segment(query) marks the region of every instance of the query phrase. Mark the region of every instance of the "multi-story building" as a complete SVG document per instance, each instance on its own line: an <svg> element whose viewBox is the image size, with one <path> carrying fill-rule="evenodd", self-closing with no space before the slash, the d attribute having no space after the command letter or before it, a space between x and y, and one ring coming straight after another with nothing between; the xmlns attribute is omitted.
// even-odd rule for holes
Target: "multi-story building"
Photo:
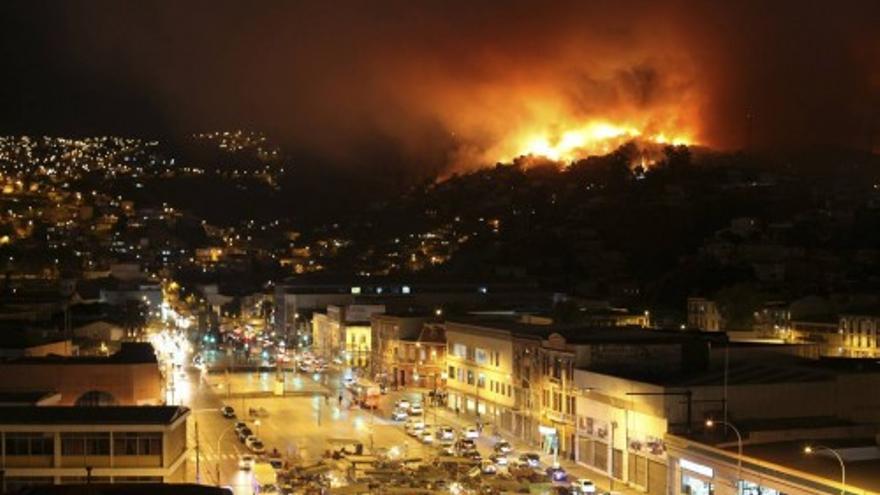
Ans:
<svg viewBox="0 0 880 495"><path fill-rule="evenodd" d="M61 356L26 357L0 362L0 376L16 378L0 382L0 391L52 391L60 393L60 405L159 405L163 403L160 369L151 345L146 343L123 343L119 351L108 357L89 356L85 357Z"/></svg>
<svg viewBox="0 0 880 495"><path fill-rule="evenodd" d="M497 424L510 424L510 416L515 405L512 379L513 375L513 336L510 331L496 328L479 322L447 321L446 326L447 352L447 378L448 407L464 412L475 414Z"/></svg>
<svg viewBox="0 0 880 495"><path fill-rule="evenodd" d="M36 406L32 407L0 407L0 434L4 453L0 459L4 475L0 477L3 492L7 494L29 486L77 483L160 483L185 481L187 408L161 406L121 407L69 407Z"/></svg>
<svg viewBox="0 0 880 495"><path fill-rule="evenodd" d="M429 314L424 312L405 312L401 313L388 312L371 315L371 376L379 383L386 385L400 384L399 370L403 368L397 360L398 353L397 349L402 341L413 341L417 339L424 324L430 320Z"/></svg>
<svg viewBox="0 0 880 495"><path fill-rule="evenodd" d="M446 379L446 340L444 326L434 323L427 323L431 320L427 313L401 313L399 314L376 314L372 316L373 350L373 376L380 383L397 387L411 386L435 389L444 388Z"/></svg>
<svg viewBox="0 0 880 495"><path fill-rule="evenodd" d="M854 357L875 358L880 356L880 316L865 314L845 314L840 316L839 325L839 332L842 350L841 354L845 356Z"/></svg>
<svg viewBox="0 0 880 495"><path fill-rule="evenodd" d="M354 304L346 306L329 305L325 313L315 312L312 319L313 341L313 349L321 356L330 359L342 356L346 359L347 364L358 367L367 367L370 361L372 333L370 322L371 315L384 312L384 305L358 305Z"/></svg>
<svg viewBox="0 0 880 495"><path fill-rule="evenodd" d="M522 334L513 334L513 368L514 406L509 425L502 423L502 427L508 430L521 439L530 443L535 442L541 437L538 429L539 423L539 406L541 399L541 350L542 340L540 335Z"/></svg>
<svg viewBox="0 0 880 495"><path fill-rule="evenodd" d="M687 301L687 311L688 327L706 331L720 331L724 330L724 320L715 301L700 297L690 297Z"/></svg>

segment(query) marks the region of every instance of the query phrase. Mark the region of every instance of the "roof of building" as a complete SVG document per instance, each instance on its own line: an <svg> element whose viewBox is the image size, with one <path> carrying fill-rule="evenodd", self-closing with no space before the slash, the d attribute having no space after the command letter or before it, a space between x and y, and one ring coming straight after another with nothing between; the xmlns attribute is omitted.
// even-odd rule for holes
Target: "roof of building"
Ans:
<svg viewBox="0 0 880 495"><path fill-rule="evenodd" d="M634 366L614 365L603 367L596 367L586 370L595 372L667 387L683 387L722 386L726 382L729 386L781 383L805 383L835 380L835 372L815 365L815 361L802 361L775 363L746 359L729 361L726 371L723 365L716 363L704 370L684 370L676 366L670 366L667 373L659 372L655 369L648 370Z"/></svg>
<svg viewBox="0 0 880 495"><path fill-rule="evenodd" d="M56 355L42 356L30 356L18 358L6 362L3 364L60 364L64 365L101 364L113 365L122 364L146 364L157 363L157 359L152 345L148 343L136 342L123 342L119 351L107 357L99 356L60 356Z"/></svg>
<svg viewBox="0 0 880 495"><path fill-rule="evenodd" d="M0 424L9 425L21 424L42 425L50 424L79 425L167 425L188 414L190 410L186 407L172 406L116 406L94 407L68 406L35 406L31 407L0 407Z"/></svg>
<svg viewBox="0 0 880 495"><path fill-rule="evenodd" d="M64 341L68 339L58 333L53 335L19 330L17 331L14 330L10 331L0 331L0 349L11 349L22 350L35 347Z"/></svg>
<svg viewBox="0 0 880 495"><path fill-rule="evenodd" d="M36 405L43 401L54 397L58 395L58 393L53 391L0 391L0 406L31 405Z"/></svg>
<svg viewBox="0 0 880 495"><path fill-rule="evenodd" d="M160 494L179 495L232 495L231 489L226 488L195 484L159 483L133 483L129 484L116 482L112 484L92 483L87 485L83 484L48 485L31 487L17 493L24 495L147 495Z"/></svg>
<svg viewBox="0 0 880 495"><path fill-rule="evenodd" d="M532 336L546 338L553 334L560 334L568 343L577 344L597 344L621 342L636 342L640 344L657 343L674 343L713 338L724 339L725 335L716 333L671 331L665 330L646 329L633 326L611 326L552 324L527 324L513 318L493 318L463 317L448 320L448 324L460 324L492 329L507 331L515 335Z"/></svg>

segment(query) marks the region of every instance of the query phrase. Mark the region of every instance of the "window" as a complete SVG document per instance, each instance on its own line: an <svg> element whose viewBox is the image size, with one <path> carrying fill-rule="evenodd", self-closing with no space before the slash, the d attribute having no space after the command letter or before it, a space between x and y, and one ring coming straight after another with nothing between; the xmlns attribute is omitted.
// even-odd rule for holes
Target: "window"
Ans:
<svg viewBox="0 0 880 495"><path fill-rule="evenodd" d="M453 350L452 354L460 358L466 358L467 354L467 346L456 342L453 346Z"/></svg>
<svg viewBox="0 0 880 495"><path fill-rule="evenodd" d="M80 456L84 455L98 456L109 455L110 451L110 442L109 433L62 433L61 439L62 447L62 455L69 456Z"/></svg>
<svg viewBox="0 0 880 495"><path fill-rule="evenodd" d="M512 385L508 384L507 387L507 395L510 397L514 396L513 395L513 390Z"/></svg>
<svg viewBox="0 0 880 495"><path fill-rule="evenodd" d="M160 433L132 432L128 433L114 433L114 440L113 451L115 456L158 455L162 455L162 436Z"/></svg>
<svg viewBox="0 0 880 495"><path fill-rule="evenodd" d="M488 353L485 349L477 348L475 350L475 359L476 363L481 364L485 364L489 361L489 357Z"/></svg>
<svg viewBox="0 0 880 495"><path fill-rule="evenodd" d="M448 375L449 379L455 379L455 369L453 366L449 366L448 369Z"/></svg>
<svg viewBox="0 0 880 495"><path fill-rule="evenodd" d="M5 451L7 456L27 456L50 455L54 454L54 439L52 435L42 433L8 432L5 437Z"/></svg>
<svg viewBox="0 0 880 495"><path fill-rule="evenodd" d="M481 373L480 373L478 377L478 381L477 384L478 388L485 388L486 386L486 382L485 375Z"/></svg>
<svg viewBox="0 0 880 495"><path fill-rule="evenodd" d="M473 385L474 383L474 376L473 371L469 370L467 372L467 384L469 385Z"/></svg>
<svg viewBox="0 0 880 495"><path fill-rule="evenodd" d="M464 371L462 368L458 368L457 371L457 380L460 382L464 382Z"/></svg>

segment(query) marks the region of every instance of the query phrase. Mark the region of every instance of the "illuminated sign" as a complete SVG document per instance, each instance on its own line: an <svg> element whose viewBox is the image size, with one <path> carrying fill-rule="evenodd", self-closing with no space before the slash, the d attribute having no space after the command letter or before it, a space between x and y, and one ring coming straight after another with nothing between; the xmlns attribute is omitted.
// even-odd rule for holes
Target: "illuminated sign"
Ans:
<svg viewBox="0 0 880 495"><path fill-rule="evenodd" d="M679 463L681 468L685 469L710 478L714 477L714 470L707 466L700 464L684 459L680 459Z"/></svg>

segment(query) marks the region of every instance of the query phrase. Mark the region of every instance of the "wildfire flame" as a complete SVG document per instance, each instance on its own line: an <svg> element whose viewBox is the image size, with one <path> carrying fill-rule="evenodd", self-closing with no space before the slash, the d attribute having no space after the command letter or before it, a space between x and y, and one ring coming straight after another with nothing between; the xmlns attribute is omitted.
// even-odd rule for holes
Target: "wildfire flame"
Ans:
<svg viewBox="0 0 880 495"><path fill-rule="evenodd" d="M686 135L669 135L665 133L645 133L636 127L625 125L619 125L604 121L595 121L584 126L555 133L546 131L527 134L520 139L513 156L530 156L541 157L554 161L568 163L591 155L608 153L628 141L638 139L657 144L690 145L694 142Z"/></svg>

